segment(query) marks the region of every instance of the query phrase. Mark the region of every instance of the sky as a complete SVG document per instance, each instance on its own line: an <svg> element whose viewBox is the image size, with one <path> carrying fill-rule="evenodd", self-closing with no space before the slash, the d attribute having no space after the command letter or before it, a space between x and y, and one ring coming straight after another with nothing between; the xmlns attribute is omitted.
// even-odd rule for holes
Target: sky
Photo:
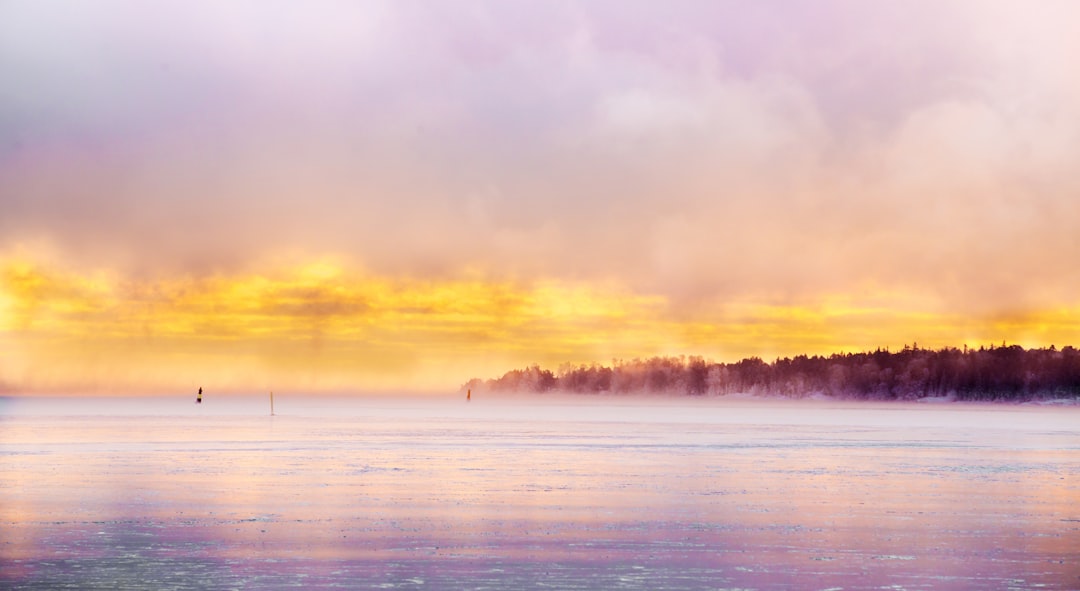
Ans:
<svg viewBox="0 0 1080 591"><path fill-rule="evenodd" d="M1080 345L1080 68L1080 2L969 0L414 2L100 1L0 1L0 390L10 392L181 392L207 390L454 391L465 381L536 363L552 368L658 355L699 355L718 361L919 346Z"/></svg>

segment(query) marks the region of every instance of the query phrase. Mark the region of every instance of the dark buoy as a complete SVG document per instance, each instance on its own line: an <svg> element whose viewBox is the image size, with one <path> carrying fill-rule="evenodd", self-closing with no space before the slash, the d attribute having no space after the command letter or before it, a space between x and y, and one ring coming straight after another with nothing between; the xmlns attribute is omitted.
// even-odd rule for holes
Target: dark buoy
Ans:
<svg viewBox="0 0 1080 591"><path fill-rule="evenodd" d="M201 404L202 402L202 395L203 391L201 387L200 387L198 391L196 402L197 404Z"/></svg>

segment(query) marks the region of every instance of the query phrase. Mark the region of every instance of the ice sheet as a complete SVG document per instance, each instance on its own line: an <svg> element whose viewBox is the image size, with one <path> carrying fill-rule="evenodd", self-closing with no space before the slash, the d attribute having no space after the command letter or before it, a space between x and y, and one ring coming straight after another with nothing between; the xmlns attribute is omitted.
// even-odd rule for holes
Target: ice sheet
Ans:
<svg viewBox="0 0 1080 591"><path fill-rule="evenodd" d="M549 587L565 589L979 589L1080 587L1080 409L998 405L909 405L743 400L559 398L501 400L313 398L278 394L273 418L266 397L216 397L197 407L188 399L7 399L0 411L0 588L23 589L291 589L496 589Z"/></svg>

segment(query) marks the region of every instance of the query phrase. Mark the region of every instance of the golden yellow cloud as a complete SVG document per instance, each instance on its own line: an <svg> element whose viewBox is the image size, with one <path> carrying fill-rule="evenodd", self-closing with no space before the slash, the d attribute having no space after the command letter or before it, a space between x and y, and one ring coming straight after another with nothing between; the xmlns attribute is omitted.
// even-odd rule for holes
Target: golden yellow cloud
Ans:
<svg viewBox="0 0 1080 591"><path fill-rule="evenodd" d="M658 315L663 302L657 298L631 294L610 286L571 285L553 281L515 282L472 278L439 281L377 277L325 261L258 274L134 280L108 271L81 273L23 260L7 260L2 267L0 330L19 353L7 357L9 381L50 388L167 387L178 380L185 389L191 380L211 380L230 388L263 388L279 380L293 386L337 389L387 387L453 388L477 370L492 372L523 361L589 358L593 348L611 339L639 339L640 323Z"/></svg>
<svg viewBox="0 0 1080 591"><path fill-rule="evenodd" d="M77 270L23 256L0 258L0 383L14 391L185 391L199 386L244 391L285 388L340 391L410 389L451 391L470 377L490 377L530 362L552 367L658 355L693 354L730 362L754 354L765 358L894 347L913 342L925 347L989 344L1004 340L1030 347L1073 343L1080 327L1080 306L990 318L967 317L935 310L932 298L895 290L869 290L859 294L838 294L805 302L744 301L719 303L712 309L678 310L662 296L635 293L615 283L495 280L481 275L441 280L377 276L329 259L247 274L139 278L108 270Z"/></svg>

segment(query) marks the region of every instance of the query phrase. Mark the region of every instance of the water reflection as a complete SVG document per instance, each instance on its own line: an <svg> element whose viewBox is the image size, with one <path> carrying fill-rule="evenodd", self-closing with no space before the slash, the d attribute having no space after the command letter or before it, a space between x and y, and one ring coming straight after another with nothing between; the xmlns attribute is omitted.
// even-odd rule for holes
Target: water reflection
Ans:
<svg viewBox="0 0 1080 591"><path fill-rule="evenodd" d="M1080 550L1080 439L1072 431L1078 409L991 407L941 408L657 402L569 407L561 403L492 405L339 400L289 408L279 402L277 417L257 416L237 400L225 413L174 411L156 400L143 415L8 410L0 420L0 587L20 589L89 588L497 588L532 587L628 589L803 588L1074 588L1080 585L1074 558Z"/></svg>

